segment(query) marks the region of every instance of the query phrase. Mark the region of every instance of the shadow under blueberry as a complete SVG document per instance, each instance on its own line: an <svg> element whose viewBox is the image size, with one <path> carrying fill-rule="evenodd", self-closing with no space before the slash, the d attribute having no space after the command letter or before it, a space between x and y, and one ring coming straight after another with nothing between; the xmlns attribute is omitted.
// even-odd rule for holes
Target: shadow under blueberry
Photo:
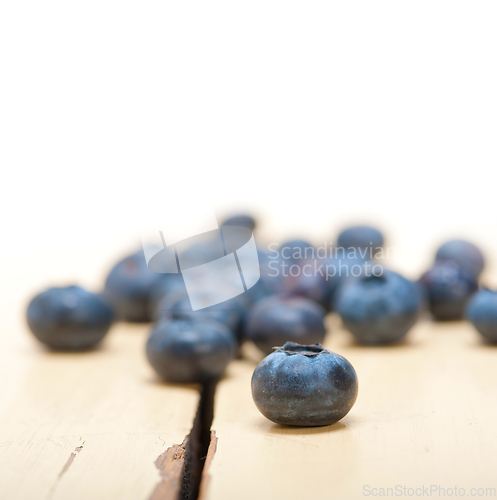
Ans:
<svg viewBox="0 0 497 500"><path fill-rule="evenodd" d="M188 390L198 392L200 392L201 388L201 384L193 383L178 383L168 382L164 380L157 376L157 377L152 375L144 379L145 384L150 385L154 385L160 387L177 389Z"/></svg>
<svg viewBox="0 0 497 500"><path fill-rule="evenodd" d="M274 435L307 435L322 434L340 431L344 431L348 426L339 421L329 425L324 426L312 427L289 426L275 423L271 423L270 428L266 430L267 434ZM265 423L264 428L267 424Z"/></svg>
<svg viewBox="0 0 497 500"><path fill-rule="evenodd" d="M104 352L113 351L113 347L109 347L104 341L95 346L82 349L58 349L49 347L42 344L37 344L29 347L27 346L23 346L22 351L26 353L35 353L36 356L42 356L48 358L60 359L68 356L76 358L79 357L87 357L90 355L98 355Z"/></svg>

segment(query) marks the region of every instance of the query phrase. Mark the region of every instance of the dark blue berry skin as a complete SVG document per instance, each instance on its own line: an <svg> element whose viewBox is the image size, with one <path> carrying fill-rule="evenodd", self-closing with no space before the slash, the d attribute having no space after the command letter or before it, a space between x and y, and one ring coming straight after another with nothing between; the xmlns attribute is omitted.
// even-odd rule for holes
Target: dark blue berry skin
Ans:
<svg viewBox="0 0 497 500"><path fill-rule="evenodd" d="M203 383L220 378L235 355L236 349L236 342L234 336L224 325L205 319L200 320L188 318L163 320L156 324L147 342L146 349L147 358L154 370L166 381L176 383Z"/></svg>
<svg viewBox="0 0 497 500"><path fill-rule="evenodd" d="M235 215L228 218L223 221L221 225L224 226L237 226L246 227L252 231L256 228L256 222L255 218L247 214L238 214L240 215Z"/></svg>
<svg viewBox="0 0 497 500"><path fill-rule="evenodd" d="M381 275L377 277L372 274L365 274L361 277L348 279L339 290L336 305L336 311L341 317L344 325L353 335L358 342L367 345L381 345L400 341L417 321L421 305L421 294L418 285L392 271L384 269Z"/></svg>
<svg viewBox="0 0 497 500"><path fill-rule="evenodd" d="M27 314L27 319L30 330L39 341L52 349L74 351L91 349L97 345L104 337L108 331L113 321L113 313L108 304L100 297L77 286L70 286L62 288L51 288L35 296L28 305Z"/></svg>
<svg viewBox="0 0 497 500"><path fill-rule="evenodd" d="M462 270L478 278L483 270L485 263L483 254L477 246L467 241L459 239L455 239L446 242L439 248L436 254L436 261L443 261L452 260L458 263Z"/></svg>
<svg viewBox="0 0 497 500"><path fill-rule="evenodd" d="M466 311L466 317L474 326L479 333L488 341L493 343L497 343L497 291L487 289L483 289L475 293L469 302Z"/></svg>
<svg viewBox="0 0 497 500"><path fill-rule="evenodd" d="M279 424L295 426L322 426L334 423L343 418L350 410L356 401L358 390L357 376L353 367L345 358L326 349L319 345L301 345L289 342L282 347L277 348L258 365L253 374L251 383L253 400L261 413L270 420Z"/></svg>
<svg viewBox="0 0 497 500"><path fill-rule="evenodd" d="M265 354L269 354L274 346L281 345L288 341L294 341L309 344L322 342L326 332L324 324L325 310L318 304L307 298L283 295L276 295L258 301L249 312L247 321L246 336Z"/></svg>
<svg viewBox="0 0 497 500"><path fill-rule="evenodd" d="M157 273L150 270L147 266L143 250L140 250L117 263L107 277L103 294L111 305L118 319L131 322L148 322L152 320L151 313L151 295L152 291L158 284L161 280L168 279L169 275Z"/></svg>
<svg viewBox="0 0 497 500"><path fill-rule="evenodd" d="M156 311L155 320L179 318L187 318L199 320L205 320L215 321L227 327L237 339L240 344L243 339L243 323L247 310L246 304L241 297L236 297L227 301L193 311L188 295L184 292L178 292L167 296L160 302ZM206 299L210 299L214 292L204 294Z"/></svg>
<svg viewBox="0 0 497 500"><path fill-rule="evenodd" d="M467 303L471 297L478 289L478 284L475 276L462 270L458 264L454 261L439 261L428 271L421 277L420 282L423 287L429 309L434 319L441 321L459 320L463 318Z"/></svg>
<svg viewBox="0 0 497 500"><path fill-rule="evenodd" d="M339 235L337 239L337 246L346 249L354 248L362 250L363 257L372 258L380 251L384 243L384 238L382 232L372 226L362 225L357 226L353 226L343 230Z"/></svg>

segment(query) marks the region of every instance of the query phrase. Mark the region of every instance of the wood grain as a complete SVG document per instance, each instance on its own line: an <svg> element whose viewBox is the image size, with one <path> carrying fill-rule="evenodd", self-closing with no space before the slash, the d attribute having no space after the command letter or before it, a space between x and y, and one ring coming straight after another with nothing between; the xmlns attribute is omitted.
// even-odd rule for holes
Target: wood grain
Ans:
<svg viewBox="0 0 497 500"><path fill-rule="evenodd" d="M79 253L59 260L35 258L3 262L2 275L7 285L1 288L0 375L0 498L65 500L69 499L149 499L162 478L155 464L157 458L172 446L181 444L190 431L198 404L198 389L193 386L168 385L157 380L145 357L144 348L150 325L115 324L99 350L82 353L55 353L45 350L29 335L24 320L25 305L31 294L42 286L68 282L67 276L73 276L75 282L89 283L95 290L102 281L95 258Z"/></svg>
<svg viewBox="0 0 497 500"><path fill-rule="evenodd" d="M406 344L382 348L356 347L332 315L326 345L351 360L359 375L359 397L353 409L340 423L324 428L289 428L270 423L257 410L251 399L250 378L260 356L250 345L245 349L246 359L234 361L218 387L213 428L218 440L212 439L200 492L202 500L264 499L307 500L363 498L366 488L424 487L464 488L468 497L472 488L497 488L494 471L497 445L497 348L483 344L470 325L463 322L439 324L422 321L412 331ZM115 324L100 350L81 354L48 353L29 336L24 321L25 304L31 294L45 285L78 282L97 290L106 267L96 267L97 256L83 253L49 254L0 262L3 285L0 289L0 499L149 499L163 479L155 463L170 448L181 444L190 431L199 401L197 389L158 383L144 357L144 344L150 325Z"/></svg>
<svg viewBox="0 0 497 500"><path fill-rule="evenodd" d="M445 488L464 488L469 496L471 488L492 488L495 497L495 453L497 446L497 348L482 344L470 325L463 322L436 324L425 321L417 325L404 345L380 348L362 347L353 344L346 332L342 331L336 318L330 318L330 331L326 343L327 347L345 356L355 366L359 379L359 397L351 412L341 421L331 426L318 428L292 428L274 424L259 413L251 399L250 380L258 359L238 361L231 365L228 376L219 384L213 428L219 437L218 449L211 466L211 482L207 498L212 500L237 499L309 500L362 498L374 488L418 487L435 485ZM254 359L254 349L248 354Z"/></svg>

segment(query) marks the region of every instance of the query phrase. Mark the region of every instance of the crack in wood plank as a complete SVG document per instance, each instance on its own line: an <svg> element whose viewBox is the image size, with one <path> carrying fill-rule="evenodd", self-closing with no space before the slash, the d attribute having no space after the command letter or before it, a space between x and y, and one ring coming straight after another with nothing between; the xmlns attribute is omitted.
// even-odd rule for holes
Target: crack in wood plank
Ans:
<svg viewBox="0 0 497 500"><path fill-rule="evenodd" d="M188 441L188 435L181 445L174 445L169 448L156 459L155 464L160 474L161 480L156 486L149 500L176 500L180 493L185 457L185 452Z"/></svg>
<svg viewBox="0 0 497 500"><path fill-rule="evenodd" d="M56 487L62 476L65 474L72 464L78 453L80 453L83 448L84 443L83 441L82 445L75 448L74 452L71 453L68 459L59 473L57 478L47 494L47 500L53 497Z"/></svg>

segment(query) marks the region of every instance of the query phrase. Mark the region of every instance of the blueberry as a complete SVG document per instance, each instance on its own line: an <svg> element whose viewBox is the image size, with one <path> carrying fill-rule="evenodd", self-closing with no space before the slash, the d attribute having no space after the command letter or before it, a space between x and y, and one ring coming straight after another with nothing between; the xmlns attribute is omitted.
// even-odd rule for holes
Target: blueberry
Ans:
<svg viewBox="0 0 497 500"><path fill-rule="evenodd" d="M228 218L223 221L221 225L224 226L237 226L246 227L252 231L256 228L256 222L255 218L247 214L238 214L240 215L235 215Z"/></svg>
<svg viewBox="0 0 497 500"><path fill-rule="evenodd" d="M158 307L160 303L164 298L180 292L184 294L186 293L186 288L183 277L181 273L171 273L163 276L163 279L159 280L151 289L149 298L150 310L150 314L152 318L156 318L158 314Z"/></svg>
<svg viewBox="0 0 497 500"><path fill-rule="evenodd" d="M314 247L305 240L295 239L281 244L278 250L272 250L273 253L266 254L265 259L260 258L261 280L264 284L269 285L272 294L279 293L287 293L311 298L321 303L322 302L322 296L325 292L326 285L320 277L315 275L313 271L314 265Z"/></svg>
<svg viewBox="0 0 497 500"><path fill-rule="evenodd" d="M363 273L366 260L358 255L354 255L352 251L352 255L345 253L338 253L326 261L328 289L328 296L329 302L328 306L329 310L335 310L335 303L339 288L347 281L347 279L359 276Z"/></svg>
<svg viewBox="0 0 497 500"><path fill-rule="evenodd" d="M314 258L314 248L312 244L305 240L299 239L294 239L285 242L281 244L278 251L279 253L280 260L287 261L287 265L290 265L294 262L304 259L309 259Z"/></svg>
<svg viewBox="0 0 497 500"><path fill-rule="evenodd" d="M280 292L283 278L282 275L279 260L273 258L272 254L261 249L258 249L258 253L260 274L260 279L256 284L245 292L249 299L254 303L262 299Z"/></svg>
<svg viewBox="0 0 497 500"><path fill-rule="evenodd" d="M333 283L327 278L326 271L326 261L319 259L305 259L291 266L288 273L282 278L281 289L282 293L299 296L306 297L313 300L326 309L329 307L330 302L333 289Z"/></svg>
<svg viewBox="0 0 497 500"><path fill-rule="evenodd" d="M371 259L382 249L384 242L384 238L382 234L378 229L371 226L363 225L359 225L344 229L339 235L337 239L337 247L344 249L357 249L360 253L362 257L367 257Z"/></svg>
<svg viewBox="0 0 497 500"><path fill-rule="evenodd" d="M358 342L369 345L385 344L398 341L404 337L417 320L421 304L421 293L417 285L398 274L392 271L383 269L378 266L371 272L364 272L360 277L348 279L339 290L336 303L336 311L341 317L344 325L353 335Z"/></svg>
<svg viewBox="0 0 497 500"><path fill-rule="evenodd" d="M224 253L223 244L221 236L221 232L217 230L202 234L196 237L185 240L179 245L177 247L181 269L186 269L204 264L223 257Z"/></svg>
<svg viewBox="0 0 497 500"><path fill-rule="evenodd" d="M319 426L328 425L338 421L348 413L356 401L358 390L357 376L353 367L345 358L326 349L319 345L301 345L288 341L283 347L278 347L257 366L253 374L251 383L253 400L261 413L267 418L275 423L296 426Z"/></svg>
<svg viewBox="0 0 497 500"><path fill-rule="evenodd" d="M478 285L475 276L465 271L454 261L437 261L434 266L421 277L420 282L424 289L430 312L436 320L457 320L462 318L468 301L473 294L478 290Z"/></svg>
<svg viewBox="0 0 497 500"><path fill-rule="evenodd" d="M326 333L324 324L325 310L315 302L307 298L282 295L276 295L261 300L255 304L248 314L246 334L264 354L269 354L274 346L281 345L287 341L297 341L308 344L322 342Z"/></svg>
<svg viewBox="0 0 497 500"><path fill-rule="evenodd" d="M458 263L462 270L467 273L471 274L477 278L481 273L484 267L485 263L483 255L479 248L472 243L459 239L455 239L446 242L439 248L436 254L436 261L440 261L453 260Z"/></svg>
<svg viewBox="0 0 497 500"><path fill-rule="evenodd" d="M151 271L147 266L143 250L141 250L119 261L110 272L105 283L104 295L112 306L118 318L122 320L133 322L146 322L151 321L151 295L152 291L161 280L168 279L170 275L162 274Z"/></svg>
<svg viewBox="0 0 497 500"><path fill-rule="evenodd" d="M160 302L157 308L155 319L160 321L161 319L186 318L203 320L204 319L215 321L224 325L234 334L240 344L242 341L242 325L247 312L246 305L241 297L235 297L227 301L221 302L214 305L193 311L189 297L186 292L180 291L167 296ZM197 294L197 300L201 301L203 299L211 303L216 296L216 292L207 292L204 294Z"/></svg>
<svg viewBox="0 0 497 500"><path fill-rule="evenodd" d="M146 349L147 358L154 370L166 381L177 383L200 383L219 378L224 372L228 364L234 357L236 350L236 342L234 336L225 326L213 321L202 319L181 318L183 319L162 320L156 324L147 342Z"/></svg>
<svg viewBox="0 0 497 500"><path fill-rule="evenodd" d="M27 314L27 319L30 330L38 340L50 348L60 350L85 350L95 347L104 337L108 331L113 321L113 314L111 309L102 298L77 286L51 288L35 296L28 305Z"/></svg>
<svg viewBox="0 0 497 500"><path fill-rule="evenodd" d="M474 326L477 330L487 341L495 343L497 342L497 291L486 289L484 289L474 294L468 304L466 311L466 317Z"/></svg>

